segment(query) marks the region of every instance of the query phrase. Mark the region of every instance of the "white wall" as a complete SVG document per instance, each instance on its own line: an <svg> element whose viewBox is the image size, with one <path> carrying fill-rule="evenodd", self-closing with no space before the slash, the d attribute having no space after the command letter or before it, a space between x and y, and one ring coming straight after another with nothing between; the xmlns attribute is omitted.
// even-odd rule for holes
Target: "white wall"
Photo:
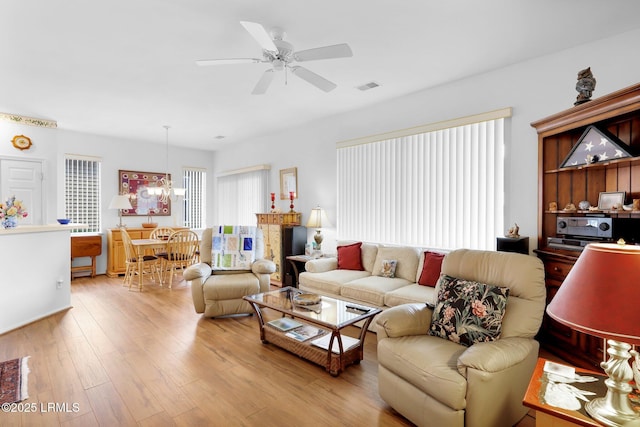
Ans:
<svg viewBox="0 0 640 427"><path fill-rule="evenodd" d="M44 128L16 124L11 122L0 122L0 151L0 157L8 157L20 159L40 159L44 161L45 223L55 223L56 218L64 217L64 154L73 154L100 157L102 161L102 199L103 229L112 228L119 222L117 210L107 209L112 196L118 193L118 170L134 170L154 172L166 172L166 144L164 129L158 129L159 140L157 144L88 134L65 130L61 127L56 129ZM207 169L208 188L213 188L212 152L170 146L169 172L174 179L182 177L182 167L198 167ZM33 143L32 149L25 151L20 151L14 148L10 142L14 135L28 135ZM180 220L176 206L172 206L172 217L154 217L154 221L162 225L173 225ZM103 274L106 270L106 232L103 233L103 253L97 260L97 274ZM147 222L146 216L123 217L123 223L131 227L140 227L142 222ZM209 205L209 212L214 209Z"/></svg>
<svg viewBox="0 0 640 427"><path fill-rule="evenodd" d="M56 228L47 231L31 232L27 230L32 226L0 231L0 242L4 249L2 259L2 281L0 281L0 291L3 295L0 299L0 334L71 307L71 298L69 273L70 267L70 230Z"/></svg>
<svg viewBox="0 0 640 427"><path fill-rule="evenodd" d="M278 169L297 166L300 198L296 204L296 210L302 212L304 222L313 206L319 204L326 209L330 219L335 219L336 205L336 142L470 115L511 106L513 110L510 132L507 136L505 180L505 230L516 221L519 225L521 235L530 236L531 247L537 246L537 135L530 123L573 106L577 94L575 87L578 70L590 66L597 80L594 99L638 82L640 74L640 57L634 55L640 35L640 29L620 35L580 46L550 55L416 93L371 107L300 126L278 134L268 135L217 153L213 164L216 171L226 170L264 163L271 163L271 191L278 192ZM335 247L335 229L325 231L324 250ZM283 121L295 123L295 117L282 117ZM284 209L288 204L283 201L278 206Z"/></svg>
<svg viewBox="0 0 640 427"><path fill-rule="evenodd" d="M574 88L578 71L590 65L598 82L593 97L598 97L638 82L640 74L640 58L634 54L640 35L640 29L625 34L576 47L568 50L392 100L364 109L291 128L284 132L265 136L215 153L197 150L171 148L170 172L174 177L180 176L182 166L205 167L208 173L208 224L215 224L215 173L265 163L271 164L271 191L279 193L279 170L296 166L298 170L298 199L295 204L305 222L311 209L317 205L324 207L335 226L336 198L336 142L478 113L509 106L513 107L513 115L506 153L506 184L505 229L514 222L520 224L520 234L531 236L531 245L535 245L537 231L537 137L531 122L571 107L577 94ZM110 200L118 190L118 169L127 169L164 172L166 166L164 131L159 129L159 143L155 144L80 133L62 129L49 129L4 122L0 125L0 156L44 160L46 201L45 222L50 223L62 215L62 174L64 153L99 156L103 161L103 227L110 228L118 222L117 212L106 209ZM30 150L22 152L12 147L10 140L19 133L29 136L34 144ZM335 228L323 231L325 238L323 249L330 252L335 246ZM104 273L106 269L106 238L102 256L98 259L97 272ZM128 226L137 226L147 218L129 217L123 219ZM288 201L277 200L276 205L283 210L288 210ZM162 224L173 225L173 218L157 219ZM282 117L283 121L295 123L296 117Z"/></svg>

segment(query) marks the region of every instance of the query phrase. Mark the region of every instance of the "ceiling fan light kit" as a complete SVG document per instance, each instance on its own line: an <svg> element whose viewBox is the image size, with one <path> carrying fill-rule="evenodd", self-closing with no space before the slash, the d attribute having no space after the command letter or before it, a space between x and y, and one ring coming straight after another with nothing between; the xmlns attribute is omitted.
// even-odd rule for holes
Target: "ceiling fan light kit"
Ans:
<svg viewBox="0 0 640 427"><path fill-rule="evenodd" d="M296 76L325 92L329 92L336 88L336 84L305 68L291 63L308 61L349 57L354 56L348 44L339 44L309 49L296 52L292 44L283 40L285 33L281 28L273 28L270 35L261 24L247 21L240 21L241 24L263 49L263 58L228 58L199 60L195 63L200 66L252 63L269 63L273 67L265 71L252 91L254 95L264 94L269 87L274 77L274 71L284 71L288 69Z"/></svg>

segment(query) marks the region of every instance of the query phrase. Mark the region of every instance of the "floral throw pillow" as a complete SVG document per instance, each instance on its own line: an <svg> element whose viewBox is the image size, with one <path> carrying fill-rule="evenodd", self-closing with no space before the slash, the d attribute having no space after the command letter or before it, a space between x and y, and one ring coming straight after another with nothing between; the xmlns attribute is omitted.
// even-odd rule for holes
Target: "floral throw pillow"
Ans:
<svg viewBox="0 0 640 427"><path fill-rule="evenodd" d="M382 263L381 272L380 270L379 276L389 278L394 278L395 276L396 269L397 265L397 260L383 260Z"/></svg>
<svg viewBox="0 0 640 427"><path fill-rule="evenodd" d="M494 341L500 337L502 321L505 311L510 288L489 285L473 281L454 278L443 274L440 279L437 301L434 309L429 334L443 338L467 346L480 342Z"/></svg>

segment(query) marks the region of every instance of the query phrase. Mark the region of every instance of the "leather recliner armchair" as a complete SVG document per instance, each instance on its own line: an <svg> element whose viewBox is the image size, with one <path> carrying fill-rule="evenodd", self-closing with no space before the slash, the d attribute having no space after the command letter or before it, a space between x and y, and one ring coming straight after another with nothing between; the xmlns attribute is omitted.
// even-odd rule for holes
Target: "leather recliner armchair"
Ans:
<svg viewBox="0 0 640 427"><path fill-rule="evenodd" d="M543 264L538 258L522 254L461 249L447 253L442 266L442 273L453 277L506 287L510 289L499 338L495 341L475 343L469 347L429 334L433 310L425 304L405 304L388 309L377 317L378 359L379 365L378 382L380 395L390 406L418 426L454 426L481 427L512 426L528 413L522 401L537 361L539 345L534 338L541 324L544 312L546 295Z"/></svg>
<svg viewBox="0 0 640 427"><path fill-rule="evenodd" d="M267 259L263 259L264 251L263 234L261 229L256 229L255 253L256 259L247 270L212 270L212 246L213 228L207 228L202 233L200 249L200 263L188 267L184 274L185 280L190 281L194 308L197 313L203 313L207 317L216 317L237 314L253 314L254 311L249 303L243 300L243 296L269 291L270 287L270 276L275 270L275 264Z"/></svg>

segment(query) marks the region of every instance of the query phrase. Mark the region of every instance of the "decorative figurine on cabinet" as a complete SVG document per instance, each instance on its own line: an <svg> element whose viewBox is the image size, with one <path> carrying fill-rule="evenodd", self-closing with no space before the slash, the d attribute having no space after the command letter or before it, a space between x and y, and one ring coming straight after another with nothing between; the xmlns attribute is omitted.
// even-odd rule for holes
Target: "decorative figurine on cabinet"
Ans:
<svg viewBox="0 0 640 427"><path fill-rule="evenodd" d="M591 100L592 93L595 88L596 84L596 80L593 75L589 67L578 72L578 78L576 88L579 94L574 104L574 105L578 105L587 102Z"/></svg>
<svg viewBox="0 0 640 427"><path fill-rule="evenodd" d="M513 227L509 228L508 233L506 236L506 237L513 238L518 238L520 237L519 232L519 227L517 223L515 223Z"/></svg>

